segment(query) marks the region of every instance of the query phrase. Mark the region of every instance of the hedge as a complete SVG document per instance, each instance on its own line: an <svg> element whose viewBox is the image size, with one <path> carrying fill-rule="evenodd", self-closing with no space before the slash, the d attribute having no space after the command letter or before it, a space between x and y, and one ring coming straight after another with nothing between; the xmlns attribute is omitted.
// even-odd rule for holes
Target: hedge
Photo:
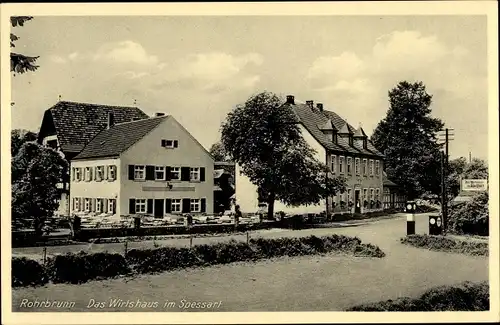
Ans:
<svg viewBox="0 0 500 325"><path fill-rule="evenodd" d="M448 227L448 231L459 234L467 234L485 236L489 236L489 196L487 192L481 193L473 197L471 201L459 204L453 207L452 208L449 214Z"/></svg>
<svg viewBox="0 0 500 325"><path fill-rule="evenodd" d="M34 260L29 259L24 257L12 257L12 287L31 286L35 286L44 285L49 282L49 278L45 268L41 264Z"/></svg>
<svg viewBox="0 0 500 325"><path fill-rule="evenodd" d="M408 235L408 236L401 238L401 243L420 248L424 248L435 251L440 251L458 253L470 255L488 256L489 251L488 248L488 242L478 241L471 241L459 240L447 237L441 236L419 235Z"/></svg>
<svg viewBox="0 0 500 325"><path fill-rule="evenodd" d="M299 238L251 239L249 243L232 241L210 245L196 245L191 248L164 247L144 250L134 249L127 252L125 256L119 254L101 253L88 254L83 252L75 254L71 253L50 258L44 266L35 261L22 258L24 265L29 264L32 271L29 276L34 277L27 280L22 278L24 270L17 259L13 259L13 282L16 278L16 286L35 285L39 283L47 283L49 279L54 283L69 283L76 284L98 279L102 279L133 274L144 274L161 272L192 267L201 267L219 264L258 260L284 256L299 256L337 252L358 256L382 258L386 255L379 247L369 244L363 244L359 238L336 235L321 237L312 236ZM43 276L39 281L36 276Z"/></svg>
<svg viewBox="0 0 500 325"><path fill-rule="evenodd" d="M417 298L412 298L406 297L374 303L355 306L346 310L349 311L446 311L485 311L489 310L489 284L486 282L474 283L467 281L454 286L441 286L433 288Z"/></svg>

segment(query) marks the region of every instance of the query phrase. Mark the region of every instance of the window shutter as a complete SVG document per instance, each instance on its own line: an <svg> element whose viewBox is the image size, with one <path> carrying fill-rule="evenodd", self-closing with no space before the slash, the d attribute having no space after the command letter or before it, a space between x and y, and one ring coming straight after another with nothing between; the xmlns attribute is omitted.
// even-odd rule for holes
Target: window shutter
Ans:
<svg viewBox="0 0 500 325"><path fill-rule="evenodd" d="M133 165L129 165L128 172L128 179L130 180L134 180L134 172L135 166Z"/></svg>
<svg viewBox="0 0 500 325"><path fill-rule="evenodd" d="M171 199L165 199L166 206L165 207L165 212L167 213L171 213Z"/></svg>
<svg viewBox="0 0 500 325"><path fill-rule="evenodd" d="M91 207L91 211L94 212L96 211L96 199L94 198L93 197L90 201Z"/></svg>
<svg viewBox="0 0 500 325"><path fill-rule="evenodd" d="M164 139L161 140L161 145L162 147L166 147L166 140Z"/></svg>
<svg viewBox="0 0 500 325"><path fill-rule="evenodd" d="M102 176L103 180L107 180L108 179L109 167L111 166L107 165L104 165L106 166L102 166L103 170L103 172Z"/></svg>
<svg viewBox="0 0 500 325"><path fill-rule="evenodd" d="M149 214L153 214L153 199L147 199L147 213Z"/></svg>
<svg viewBox="0 0 500 325"><path fill-rule="evenodd" d="M174 146L174 148L178 148L178 140L174 140L173 142Z"/></svg>
<svg viewBox="0 0 500 325"><path fill-rule="evenodd" d="M129 214L135 214L135 199L129 199Z"/></svg>
<svg viewBox="0 0 500 325"><path fill-rule="evenodd" d="M75 179L75 168L72 168L72 181L76 180Z"/></svg>
<svg viewBox="0 0 500 325"><path fill-rule="evenodd" d="M102 205L101 209L103 213L107 213L109 212L108 209L108 199L104 198L103 200L102 198Z"/></svg>
<svg viewBox="0 0 500 325"><path fill-rule="evenodd" d="M171 168L170 166L166 166L165 169L166 176L166 180L169 181L171 180Z"/></svg>
<svg viewBox="0 0 500 325"><path fill-rule="evenodd" d="M80 197L81 198L77 198L79 201L79 209L80 211L84 211L84 204L83 206L84 202L84 199Z"/></svg>
<svg viewBox="0 0 500 325"><path fill-rule="evenodd" d="M145 179L148 180L155 180L155 166L146 166L146 172Z"/></svg>
<svg viewBox="0 0 500 325"><path fill-rule="evenodd" d="M94 172L93 174L94 170L94 167L90 167L89 174L89 181L92 181L93 180Z"/></svg>
<svg viewBox="0 0 500 325"><path fill-rule="evenodd" d="M202 213L206 212L206 200L207 199L203 198L201 200L201 207L200 205L201 211Z"/></svg>
<svg viewBox="0 0 500 325"><path fill-rule="evenodd" d="M190 167L181 167L181 181L189 181L190 179Z"/></svg>
<svg viewBox="0 0 500 325"><path fill-rule="evenodd" d="M205 169L206 168L202 167L200 169L200 181L203 182L205 181Z"/></svg>
<svg viewBox="0 0 500 325"><path fill-rule="evenodd" d="M184 198L183 200L182 198L182 213L189 213L190 211L190 201L192 201L188 198Z"/></svg>

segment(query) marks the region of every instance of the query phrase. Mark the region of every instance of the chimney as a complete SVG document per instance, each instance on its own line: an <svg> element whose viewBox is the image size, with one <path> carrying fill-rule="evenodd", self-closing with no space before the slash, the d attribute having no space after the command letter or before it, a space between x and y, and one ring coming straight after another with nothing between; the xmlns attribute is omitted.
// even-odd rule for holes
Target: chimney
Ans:
<svg viewBox="0 0 500 325"><path fill-rule="evenodd" d="M107 127L108 129L112 127L114 124L114 114L112 112L108 112L108 116Z"/></svg>
<svg viewBox="0 0 500 325"><path fill-rule="evenodd" d="M292 95L287 95L286 98L286 102L287 104L291 104L293 105L295 104L294 100L294 96Z"/></svg>
<svg viewBox="0 0 500 325"><path fill-rule="evenodd" d="M154 115L157 117L163 116L166 114L164 113L158 112Z"/></svg>
<svg viewBox="0 0 500 325"><path fill-rule="evenodd" d="M312 110L314 107L314 101L312 100L307 100L306 103Z"/></svg>
<svg viewBox="0 0 500 325"><path fill-rule="evenodd" d="M323 110L323 104L321 103L317 103L317 107L320 112L324 111Z"/></svg>

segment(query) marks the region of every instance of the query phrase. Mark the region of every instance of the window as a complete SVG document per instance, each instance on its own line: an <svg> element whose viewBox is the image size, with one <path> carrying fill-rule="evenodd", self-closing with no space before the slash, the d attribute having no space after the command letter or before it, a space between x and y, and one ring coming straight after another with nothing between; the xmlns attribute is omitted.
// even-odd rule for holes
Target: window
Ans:
<svg viewBox="0 0 500 325"><path fill-rule="evenodd" d="M80 202L79 198L74 198L74 211L79 211L80 207Z"/></svg>
<svg viewBox="0 0 500 325"><path fill-rule="evenodd" d="M190 168L190 180L193 181L199 181L200 179L200 168L196 167L194 168Z"/></svg>
<svg viewBox="0 0 500 325"><path fill-rule="evenodd" d="M111 165L109 166L108 167L108 180L115 180L116 176L116 166L112 165Z"/></svg>
<svg viewBox="0 0 500 325"><path fill-rule="evenodd" d="M331 169L332 173L336 173L336 155L331 155Z"/></svg>
<svg viewBox="0 0 500 325"><path fill-rule="evenodd" d="M368 170L367 165L367 159L363 159L363 175L367 175L368 171L367 168Z"/></svg>
<svg viewBox="0 0 500 325"><path fill-rule="evenodd" d="M363 200L367 200L366 201L368 200L368 189L364 188L366 189L363 189Z"/></svg>
<svg viewBox="0 0 500 325"><path fill-rule="evenodd" d="M90 211L90 200L89 198L85 198L85 210L86 212Z"/></svg>
<svg viewBox="0 0 500 325"><path fill-rule="evenodd" d="M374 190L372 187L370 190L370 199L373 200L375 199L374 194Z"/></svg>
<svg viewBox="0 0 500 325"><path fill-rule="evenodd" d="M91 167L86 167L85 170L85 181L90 181L92 180L92 176Z"/></svg>
<svg viewBox="0 0 500 325"><path fill-rule="evenodd" d="M359 175L360 173L360 160L361 159L357 158L355 160L355 171L356 175Z"/></svg>
<svg viewBox="0 0 500 325"><path fill-rule="evenodd" d="M380 163L377 159L376 164L375 171L375 175L377 175L378 177L380 170L379 172L380 167Z"/></svg>
<svg viewBox="0 0 500 325"><path fill-rule="evenodd" d="M374 168L374 161L371 159L370 158L369 165L369 173L372 177L373 176Z"/></svg>
<svg viewBox="0 0 500 325"><path fill-rule="evenodd" d="M97 166L96 169L96 181L101 181L103 178L103 166Z"/></svg>
<svg viewBox="0 0 500 325"><path fill-rule="evenodd" d="M57 140L50 140L48 141L47 142L47 146L55 150L57 149L58 145Z"/></svg>
<svg viewBox="0 0 500 325"><path fill-rule="evenodd" d="M102 212L102 199L98 199L100 198L96 199L96 203L95 212L98 213Z"/></svg>
<svg viewBox="0 0 500 325"><path fill-rule="evenodd" d="M75 181L80 181L81 179L81 168L76 168L74 169L75 175Z"/></svg>
<svg viewBox="0 0 500 325"><path fill-rule="evenodd" d="M181 212L181 199L172 199L171 202L171 212Z"/></svg>
<svg viewBox="0 0 500 325"><path fill-rule="evenodd" d="M193 212L200 212L201 210L200 199L191 199L190 206L190 211Z"/></svg>
<svg viewBox="0 0 500 325"><path fill-rule="evenodd" d="M376 198L375 196L376 201L379 201L380 199L380 190L378 187L376 190Z"/></svg>
<svg viewBox="0 0 500 325"><path fill-rule="evenodd" d="M162 142L162 147L169 148L177 148L178 146L178 140L167 140L163 139Z"/></svg>
<svg viewBox="0 0 500 325"><path fill-rule="evenodd" d="M171 176L171 180L180 180L181 178L181 171L180 167L171 167L171 172L170 170Z"/></svg>
<svg viewBox="0 0 500 325"><path fill-rule="evenodd" d="M350 174L352 173L352 159L351 157L347 157L347 173Z"/></svg>
<svg viewBox="0 0 500 325"><path fill-rule="evenodd" d="M143 180L145 180L145 166L141 165L137 165L135 166L134 167L134 179Z"/></svg>
<svg viewBox="0 0 500 325"><path fill-rule="evenodd" d="M156 166L155 169L155 180L165 180L165 167L163 166Z"/></svg>
<svg viewBox="0 0 500 325"><path fill-rule="evenodd" d="M342 174L344 173L344 160L345 158L341 156L340 158L339 156L339 173Z"/></svg>
<svg viewBox="0 0 500 325"><path fill-rule="evenodd" d="M347 197L348 201L351 201L352 199L352 189L349 188L347 191Z"/></svg>
<svg viewBox="0 0 500 325"><path fill-rule="evenodd" d="M136 199L135 202L135 212L138 213L146 213L146 199Z"/></svg>
<svg viewBox="0 0 500 325"><path fill-rule="evenodd" d="M115 209L115 200L113 199L109 199L108 202L108 212L110 213L114 213Z"/></svg>

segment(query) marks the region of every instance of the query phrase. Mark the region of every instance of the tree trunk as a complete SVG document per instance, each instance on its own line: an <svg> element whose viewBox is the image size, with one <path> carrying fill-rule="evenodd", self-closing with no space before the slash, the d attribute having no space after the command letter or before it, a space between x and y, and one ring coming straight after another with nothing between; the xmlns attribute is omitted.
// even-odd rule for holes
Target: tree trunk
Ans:
<svg viewBox="0 0 500 325"><path fill-rule="evenodd" d="M274 218L274 207L275 195L274 193L270 193L268 199L268 220L273 220Z"/></svg>

